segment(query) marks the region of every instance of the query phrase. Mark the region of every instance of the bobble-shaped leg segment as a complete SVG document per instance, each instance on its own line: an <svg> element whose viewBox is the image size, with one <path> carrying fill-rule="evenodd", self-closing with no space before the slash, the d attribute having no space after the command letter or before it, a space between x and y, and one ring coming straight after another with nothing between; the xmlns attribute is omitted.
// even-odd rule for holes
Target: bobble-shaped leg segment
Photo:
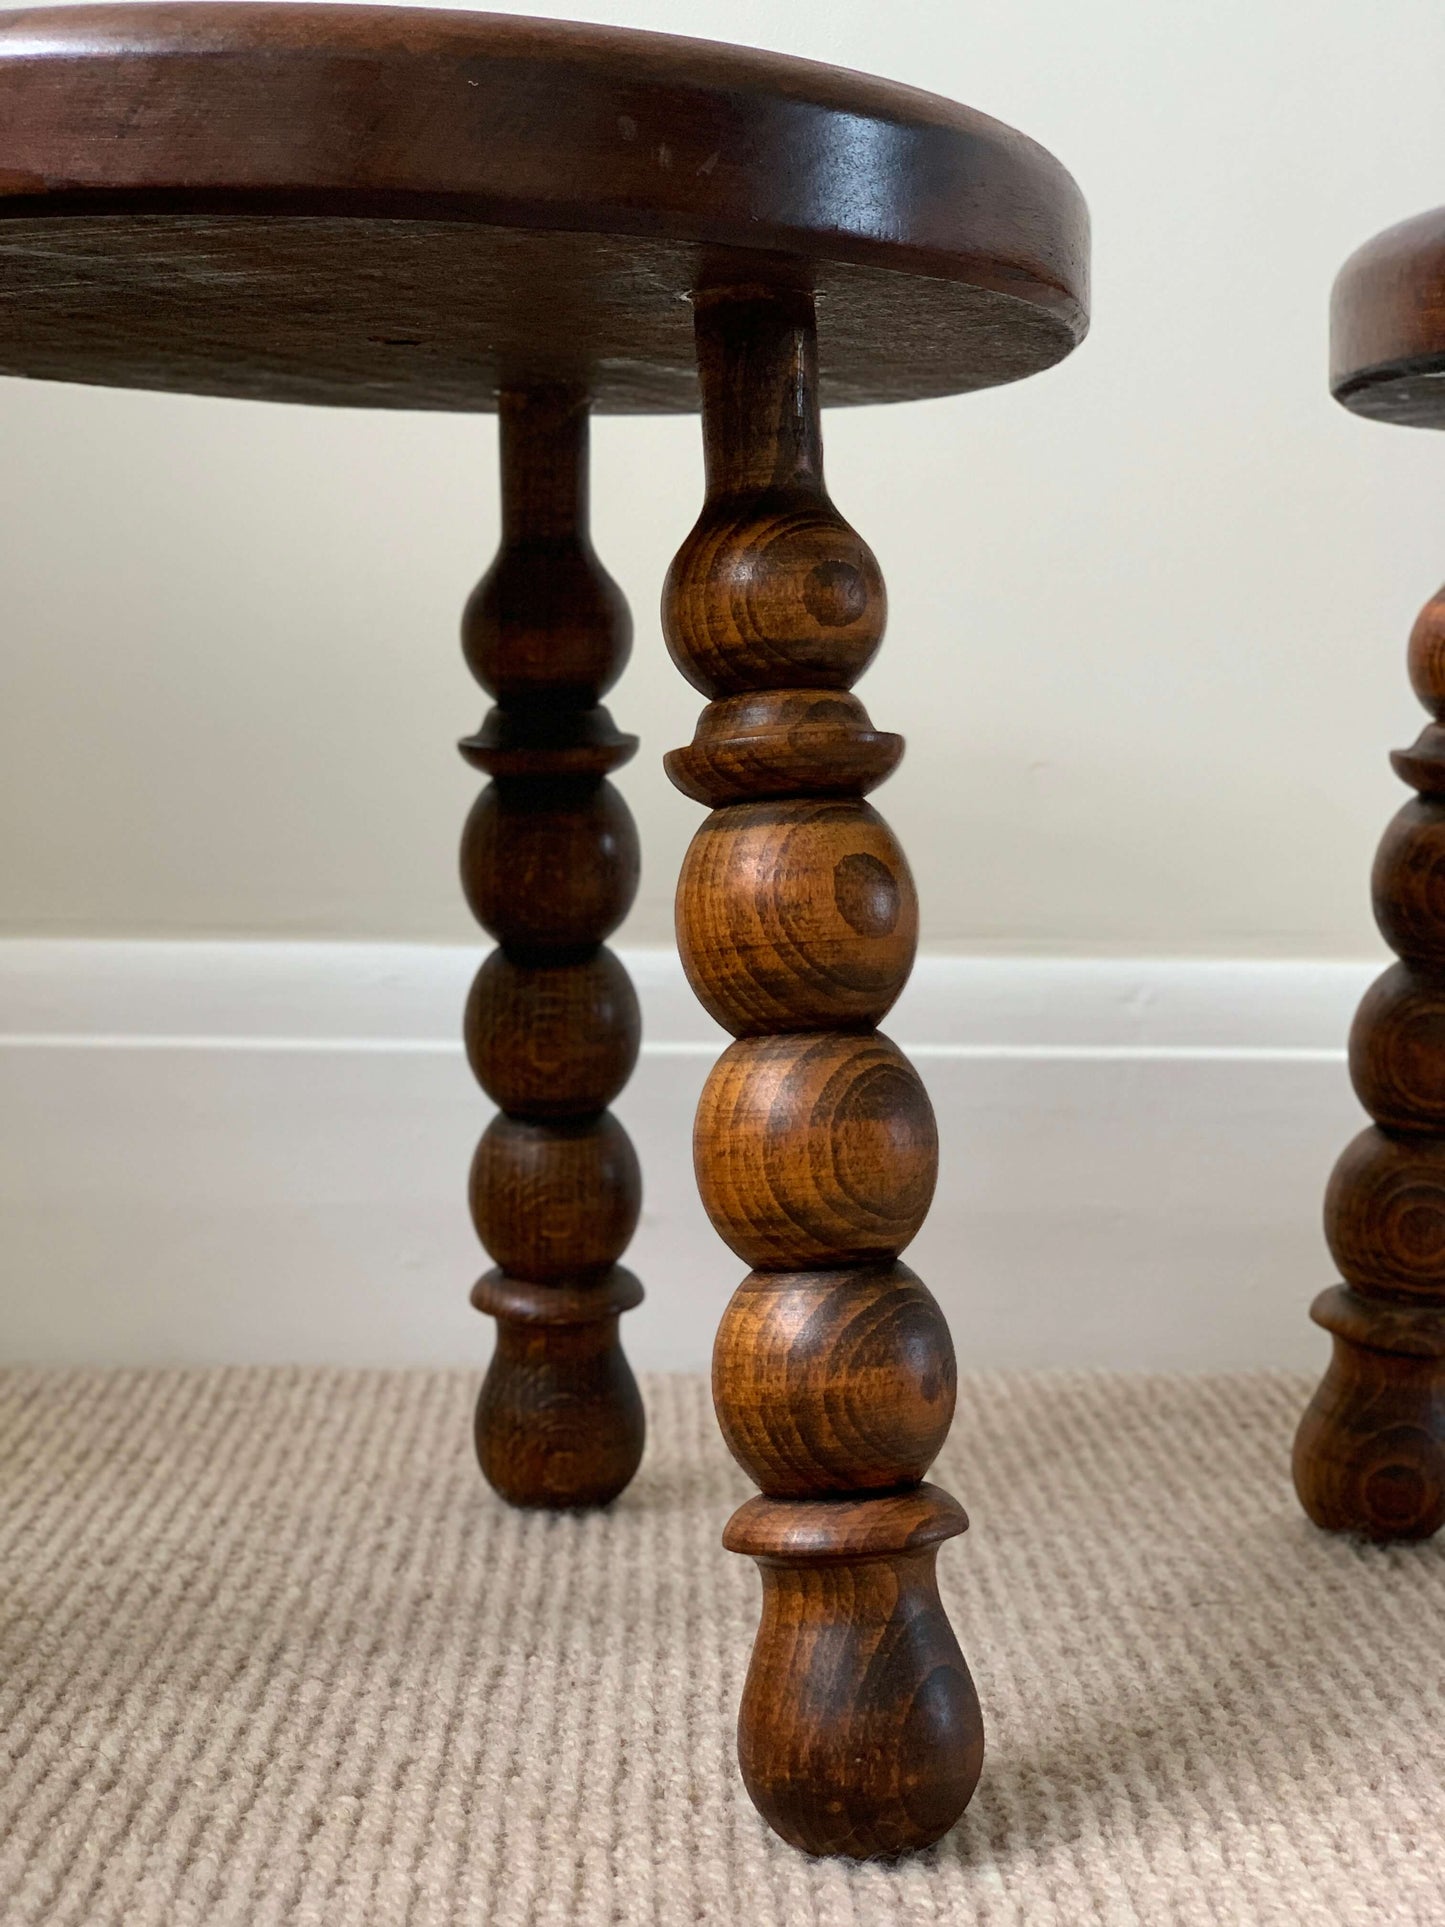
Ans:
<svg viewBox="0 0 1445 1927"><path fill-rule="evenodd" d="M907 1266L894 1265L806 1272L751 1272L737 1289L723 1316L714 1351L714 1388L719 1420L733 1456L768 1497L799 1498L918 1485L944 1443L952 1421L956 1391L955 1359L949 1329L937 1302Z"/></svg>
<svg viewBox="0 0 1445 1927"><path fill-rule="evenodd" d="M1381 1540L1425 1538L1445 1524L1445 727L1445 596L1444 590L1425 606L1410 638L1411 683L1432 718L1413 747L1391 758L1397 773L1418 792L1388 826L1374 866L1372 885L1377 926L1402 960L1380 977L1361 1003L1350 1037L1350 1072L1359 1099L1376 1122L1344 1148L1330 1180L1325 1203L1326 1236L1344 1283L1319 1295L1311 1314L1333 1337L1332 1365L1300 1424L1292 1457L1296 1488L1306 1512L1318 1525Z"/></svg>
<svg viewBox="0 0 1445 1927"><path fill-rule="evenodd" d="M711 699L690 746L667 758L674 784L711 808L685 859L676 902L679 948L693 991L735 1040L710 1072L696 1115L693 1153L703 1202L719 1235L753 1269L725 1312L714 1356L714 1401L728 1447L763 1492L734 1515L724 1543L760 1563L763 1611L741 1710L738 1754L748 1792L782 1838L812 1854L891 1855L929 1844L957 1820L980 1774L984 1738L977 1698L936 1589L937 1546L967 1523L957 1502L921 1481L947 1434L956 1392L953 1348L938 1304L897 1257L921 1227L937 1180L937 1132L929 1099L909 1059L875 1028L903 989L916 949L919 911L908 865L888 825L863 798L899 761L900 739L877 731L848 687L874 655L886 612L878 565L824 491L812 302L798 293L745 290L700 295L696 308L708 498L670 573L662 610L669 647L684 675Z"/></svg>

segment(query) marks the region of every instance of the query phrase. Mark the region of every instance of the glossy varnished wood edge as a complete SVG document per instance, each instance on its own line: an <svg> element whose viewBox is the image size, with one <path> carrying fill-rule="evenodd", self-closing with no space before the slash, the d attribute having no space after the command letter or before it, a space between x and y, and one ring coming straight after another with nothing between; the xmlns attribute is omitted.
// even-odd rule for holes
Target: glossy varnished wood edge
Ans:
<svg viewBox="0 0 1445 1927"><path fill-rule="evenodd" d="M1367 241L1342 266L1332 290L1330 314L1330 387L1335 397L1345 408L1370 418L1419 426L1445 426L1445 209L1435 209L1402 222Z"/></svg>
<svg viewBox="0 0 1445 1927"><path fill-rule="evenodd" d="M765 1561L807 1565L864 1561L931 1549L968 1529L968 1516L960 1502L944 1490L927 1482L903 1491L857 1498L776 1500L760 1496L744 1503L729 1519L722 1538L725 1549Z"/></svg>
<svg viewBox="0 0 1445 1927"><path fill-rule="evenodd" d="M979 112L910 88L806 61L665 35L427 8L172 3L21 10L0 17L0 218L72 211L337 213L384 218L471 220L527 228L654 236L701 246L863 265L968 284L1012 297L1055 316L1072 344L1087 329L1089 229L1085 202L1067 170L1035 142ZM578 156L558 133L571 114L615 123L617 137ZM175 128L156 104L156 64L187 123L207 130L178 160ZM243 81L263 89L276 108L263 123L227 125ZM737 153L690 151L691 129L706 138L710 115L737 133ZM542 81L550 112L517 116L517 88ZM285 95L290 71L302 75L307 112L292 111ZM314 139L330 99L329 140ZM401 74L432 107L424 114Z"/></svg>

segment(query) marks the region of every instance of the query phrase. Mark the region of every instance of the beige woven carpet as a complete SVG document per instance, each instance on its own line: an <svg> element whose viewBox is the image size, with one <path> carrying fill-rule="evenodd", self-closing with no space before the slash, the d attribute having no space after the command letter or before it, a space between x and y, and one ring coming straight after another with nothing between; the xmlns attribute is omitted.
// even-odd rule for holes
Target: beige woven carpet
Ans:
<svg viewBox="0 0 1445 1927"><path fill-rule="evenodd" d="M0 1376L0 1919L6 1926L479 1923L965 1924L1445 1922L1445 1546L1383 1551L1325 1539L1295 1511L1284 1460L1304 1384L1290 1378L991 1377L965 1383L954 1444L937 1473L975 1512L974 1531L942 1552L943 1584L991 1721L986 1776L963 1824L931 1854L895 1866L807 1862L770 1838L734 1774L730 1726L754 1616L755 1571L718 1549L719 1523L747 1487L718 1444L700 1381L652 1380L645 1472L609 1516L550 1518L511 1513L482 1489L469 1456L471 1381L460 1374L231 1371Z"/></svg>

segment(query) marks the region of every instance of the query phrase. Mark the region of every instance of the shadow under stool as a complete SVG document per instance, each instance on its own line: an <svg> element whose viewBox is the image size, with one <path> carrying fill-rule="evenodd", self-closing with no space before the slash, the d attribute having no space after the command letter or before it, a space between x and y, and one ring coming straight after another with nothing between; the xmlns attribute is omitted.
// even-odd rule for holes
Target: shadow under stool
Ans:
<svg viewBox="0 0 1445 1927"><path fill-rule="evenodd" d="M1310 1315L1334 1337L1332 1363L1298 1430L1294 1455L1295 1483L1305 1510L1320 1525L1382 1540L1427 1538L1445 1524L1445 592L1443 588L1423 608L1409 640L1408 663L1412 687L1431 717L1414 746L1391 756L1394 770L1417 795L1392 819L1376 857L1372 882L1374 914L1382 936L1400 960L1376 981L1361 1004L1350 1035L1349 1063L1356 1094L1374 1122L1345 1148L1330 1179L1325 1204L1325 1233L1344 1282L1320 1293ZM1414 218L1370 240L1346 262L1334 286L1331 316L1331 389L1342 405L1372 420L1445 429L1445 208Z"/></svg>
<svg viewBox="0 0 1445 1927"><path fill-rule="evenodd" d="M898 1258L925 1218L938 1168L934 1115L914 1067L876 1027L904 987L917 941L917 898L902 849L865 799L902 754L850 692L884 633L885 592L873 554L833 507L824 485L819 407L939 397L1028 377L1067 356L1087 326L1087 211L1069 174L1026 137L946 99L821 65L671 37L501 16L383 6L173 4L42 9L0 16L0 373L275 401L500 414L502 545L463 618L466 660L494 706L461 752L488 779L463 833L462 885L494 948L477 977L464 1018L469 1062L497 1110L471 1168L471 1215L494 1264L473 1295L499 1329L475 1424L483 1471L512 1503L555 1507L605 1504L628 1483L643 1449L643 1413L617 1330L642 1288L621 1262L640 1210L638 1161L609 1106L632 1072L640 1031L635 993L606 941L630 908L639 871L636 827L610 776L637 748L601 705L630 651L630 616L587 535L588 414L702 411L706 496L662 592L671 657L706 702L692 743L667 758L672 781L709 811L685 859L676 912L681 955L697 997L734 1038L707 1082L695 1128L697 1180L717 1231L750 1270L725 1315L716 1350L716 1410L729 1447L761 1490L727 1525L726 1545L760 1562L764 1608L738 1725L742 1775L776 1831L811 1853L891 1854L936 1840L971 1797L984 1750L978 1699L936 1590L936 1550L967 1523L955 1499L923 1481L954 1411L953 1345L937 1303Z"/></svg>

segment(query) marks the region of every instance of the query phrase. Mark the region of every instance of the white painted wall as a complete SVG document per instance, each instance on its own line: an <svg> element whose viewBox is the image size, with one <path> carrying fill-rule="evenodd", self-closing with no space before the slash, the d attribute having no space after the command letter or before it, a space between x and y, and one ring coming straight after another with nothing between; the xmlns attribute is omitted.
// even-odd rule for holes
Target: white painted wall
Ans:
<svg viewBox="0 0 1445 1927"><path fill-rule="evenodd" d="M479 1363L490 1351L491 1324L467 1308L467 1289L483 1264L463 1206L470 1151L490 1113L461 1060L455 1019L475 957L460 946L0 942L0 1256L0 1356L52 1361ZM1361 1118L1345 1079L1341 1038L1370 968L1346 963L936 958L924 960L887 1028L919 1064L940 1118L941 1182L927 1225L907 1255L947 1312L964 1368L1072 1364L1169 1369L1320 1364L1326 1343L1305 1317L1309 1299L1332 1275L1318 1224L1323 1173ZM649 1297L626 1321L628 1352L641 1367L705 1369L718 1316L744 1268L716 1239L696 1199L688 1158L692 1108L721 1037L692 1000L671 952L629 953L643 999L646 1040L639 1069L617 1106L643 1161L645 1213L628 1256Z"/></svg>
<svg viewBox="0 0 1445 1927"><path fill-rule="evenodd" d="M1377 228L1445 197L1445 13L1434 0L1222 0L1185 4L830 0L566 0L589 18L752 42L877 71L969 100L1038 136L1074 170L1095 214L1095 333L1070 363L994 395L832 417L827 434L834 493L883 559L893 628L864 692L879 724L907 732L911 754L883 798L920 875L928 946L956 950L1333 956L1373 949L1364 885L1371 848L1396 795L1383 753L1417 726L1401 656L1412 613L1445 569L1445 455L1432 437L1356 423L1328 402L1323 381L1327 287L1343 255ZM0 383L0 919L8 932L468 939L454 874L454 842L475 781L451 749L481 708L454 643L458 609L495 540L490 422L328 412L5 382ZM673 875L697 811L662 779L662 750L689 737L697 702L666 661L655 619L658 586L700 490L694 422L606 423L598 436L598 544L635 603L639 644L613 708L645 745L623 782L645 833L646 881L626 941L666 942Z"/></svg>

